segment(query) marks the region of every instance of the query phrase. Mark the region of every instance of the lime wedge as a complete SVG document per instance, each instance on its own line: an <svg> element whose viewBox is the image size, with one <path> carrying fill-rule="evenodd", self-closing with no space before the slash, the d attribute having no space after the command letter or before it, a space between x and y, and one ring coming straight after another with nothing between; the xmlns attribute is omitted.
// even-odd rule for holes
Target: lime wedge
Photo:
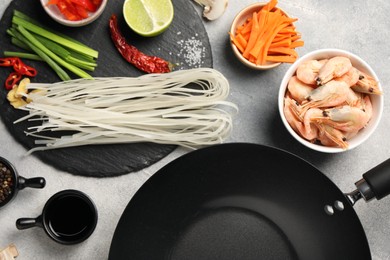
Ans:
<svg viewBox="0 0 390 260"><path fill-rule="evenodd" d="M124 2L123 11L124 17L126 22L131 29L140 35L148 37L155 36L161 33L167 29L171 23L173 19L174 13L174 9L171 0L127 0Z"/></svg>

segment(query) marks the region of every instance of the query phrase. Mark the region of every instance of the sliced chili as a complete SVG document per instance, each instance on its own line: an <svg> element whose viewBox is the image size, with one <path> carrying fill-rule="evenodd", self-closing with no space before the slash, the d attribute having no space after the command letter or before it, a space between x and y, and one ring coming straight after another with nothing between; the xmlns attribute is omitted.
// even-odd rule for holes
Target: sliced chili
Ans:
<svg viewBox="0 0 390 260"><path fill-rule="evenodd" d="M13 65L14 71L22 75L25 75L30 77L34 77L38 74L37 73L36 69L29 66L25 64L18 58L16 58L14 63Z"/></svg>
<svg viewBox="0 0 390 260"><path fill-rule="evenodd" d="M7 78L5 82L5 87L7 90L11 90L13 87L15 85L21 80L22 76L22 75L16 72L11 72Z"/></svg>
<svg viewBox="0 0 390 260"><path fill-rule="evenodd" d="M16 57L9 57L5 58L0 58L0 66L7 67L13 67L14 71L10 73L5 82L5 88L8 90L12 89L14 85L15 85L21 80L22 76L35 77L37 74L37 70L34 68L25 64L20 58Z"/></svg>
<svg viewBox="0 0 390 260"><path fill-rule="evenodd" d="M17 58L11 57L7 58L0 58L0 66L4 67L8 67L13 66Z"/></svg>
<svg viewBox="0 0 390 260"><path fill-rule="evenodd" d="M97 10L97 6L90 0L70 0L70 2L71 2L82 7L88 11L91 12L95 12Z"/></svg>
<svg viewBox="0 0 390 260"><path fill-rule="evenodd" d="M150 73L166 73L171 71L172 64L165 60L161 58L154 56L149 56L145 54L140 51L134 46L127 43L125 37L121 33L118 27L116 15L112 15L109 21L109 25L110 29L111 37L116 47L124 59L125 59L139 69L145 72Z"/></svg>

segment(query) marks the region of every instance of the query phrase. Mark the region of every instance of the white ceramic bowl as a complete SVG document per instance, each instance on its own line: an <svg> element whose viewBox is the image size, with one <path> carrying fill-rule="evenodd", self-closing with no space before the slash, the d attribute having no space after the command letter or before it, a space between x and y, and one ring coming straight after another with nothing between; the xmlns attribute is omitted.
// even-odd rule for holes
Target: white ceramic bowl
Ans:
<svg viewBox="0 0 390 260"><path fill-rule="evenodd" d="M246 7L239 12L235 17L231 25L230 32L231 34L235 35L236 29L239 26L243 24L248 18L252 17L253 13L258 11L267 3L255 3ZM248 67L257 70L266 70L274 68L280 65L282 63L278 62L268 62L264 65L255 65L257 64L251 62L247 59L242 56L242 54L236 46L231 42L230 42L232 50L235 55L239 60L241 62ZM287 17L288 15L283 9L276 7L276 8L281 10Z"/></svg>
<svg viewBox="0 0 390 260"><path fill-rule="evenodd" d="M49 16L59 23L70 27L80 27L91 23L97 19L103 12L107 4L108 0L102 0L102 2L99 8L94 12L89 14L89 17L78 21L73 21L67 20L55 5L48 5L46 4L50 1L48 0L40 0L43 8Z"/></svg>
<svg viewBox="0 0 390 260"><path fill-rule="evenodd" d="M305 61L315 59L321 59L330 58L336 56L342 56L347 57L350 59L353 66L371 76L379 82L379 88L383 91L377 76L371 67L363 60L354 54L343 50L335 49L320 49L307 54L298 59L287 71L281 83L278 96L278 106L280 115L283 122L289 133L297 140L304 145L314 150L327 153L336 153L346 151L345 149L332 147L328 147L321 145L312 143L299 136L292 128L287 121L283 112L284 100L285 95L288 83L290 79L296 72L298 66ZM370 137L377 127L382 116L384 101L383 94L381 95L370 95L373 108L373 114L371 119L366 127L359 131L357 135L347 141L349 145L347 150L350 150L360 145Z"/></svg>

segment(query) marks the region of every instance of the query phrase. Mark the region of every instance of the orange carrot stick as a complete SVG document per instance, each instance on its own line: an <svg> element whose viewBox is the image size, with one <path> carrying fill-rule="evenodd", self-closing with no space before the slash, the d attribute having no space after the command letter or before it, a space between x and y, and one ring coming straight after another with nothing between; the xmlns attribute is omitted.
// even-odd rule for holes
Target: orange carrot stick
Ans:
<svg viewBox="0 0 390 260"><path fill-rule="evenodd" d="M292 63L294 63L296 61L296 57L283 55L273 56L274 55L270 55L266 57L266 61L275 62Z"/></svg>
<svg viewBox="0 0 390 260"><path fill-rule="evenodd" d="M291 48L295 48L299 47L304 46L304 41L299 40L297 41L292 42L290 46Z"/></svg>
<svg viewBox="0 0 390 260"><path fill-rule="evenodd" d="M244 57L248 59L249 57L249 53L252 48L256 42L260 29L258 22L257 12L254 12L253 15L251 33L249 38L248 43L243 54Z"/></svg>

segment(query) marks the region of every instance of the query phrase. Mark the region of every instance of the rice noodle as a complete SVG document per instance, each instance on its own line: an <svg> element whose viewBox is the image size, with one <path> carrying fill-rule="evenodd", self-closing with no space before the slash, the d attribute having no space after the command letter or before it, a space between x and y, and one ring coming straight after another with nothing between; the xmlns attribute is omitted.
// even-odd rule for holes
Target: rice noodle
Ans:
<svg viewBox="0 0 390 260"><path fill-rule="evenodd" d="M25 94L32 101L22 108L30 113L14 122L16 123L26 120L43 121L40 125L29 127L25 134L38 138L35 143L39 145L28 152L42 150L84 145L143 142L152 142L164 144L173 144L193 148L220 143L228 137L232 129L232 114L238 111L237 105L225 100L229 93L229 84L226 78L218 71L208 68L196 68L198 69L183 70L162 74L149 74L138 77L112 77L88 79L80 79L50 84L33 83L26 86L28 90L40 89L44 91ZM76 133L59 137L45 135L45 133L55 131L76 131Z"/></svg>

